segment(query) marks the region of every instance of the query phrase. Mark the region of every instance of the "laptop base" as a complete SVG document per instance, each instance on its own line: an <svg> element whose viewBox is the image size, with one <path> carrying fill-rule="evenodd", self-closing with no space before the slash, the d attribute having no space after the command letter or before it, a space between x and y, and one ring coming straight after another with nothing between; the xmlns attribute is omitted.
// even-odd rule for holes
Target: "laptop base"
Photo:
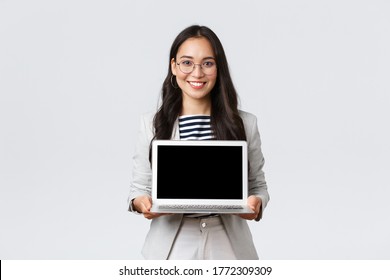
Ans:
<svg viewBox="0 0 390 280"><path fill-rule="evenodd" d="M167 207L163 205L159 206L160 205L153 205L150 211L150 212L157 213L162 213L183 214L250 214L254 213L254 211L248 207L244 206L240 208L175 208Z"/></svg>

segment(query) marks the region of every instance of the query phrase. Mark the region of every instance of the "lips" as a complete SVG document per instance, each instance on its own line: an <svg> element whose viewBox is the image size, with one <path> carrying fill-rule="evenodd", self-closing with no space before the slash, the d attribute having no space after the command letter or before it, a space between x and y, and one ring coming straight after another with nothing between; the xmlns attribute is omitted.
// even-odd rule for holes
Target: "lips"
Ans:
<svg viewBox="0 0 390 280"><path fill-rule="evenodd" d="M197 82L188 82L192 88L196 89L200 89L203 88L206 83L207 82L201 82L195 81Z"/></svg>

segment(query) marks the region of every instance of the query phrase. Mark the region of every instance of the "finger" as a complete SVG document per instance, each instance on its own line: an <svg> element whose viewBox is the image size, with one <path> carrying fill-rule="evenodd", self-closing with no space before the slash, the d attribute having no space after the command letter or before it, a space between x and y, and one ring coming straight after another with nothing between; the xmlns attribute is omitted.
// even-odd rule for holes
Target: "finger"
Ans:
<svg viewBox="0 0 390 280"><path fill-rule="evenodd" d="M151 201L148 199L146 199L143 201L142 202L143 207L146 212L149 212L152 206Z"/></svg>
<svg viewBox="0 0 390 280"><path fill-rule="evenodd" d="M256 216L255 214L240 214L239 216L244 219L249 220L253 220Z"/></svg>
<svg viewBox="0 0 390 280"><path fill-rule="evenodd" d="M260 209L261 201L261 199L255 196L250 196L248 199L248 205L255 213L259 213Z"/></svg>
<svg viewBox="0 0 390 280"><path fill-rule="evenodd" d="M140 198L137 204L138 204L139 211L142 213L144 213L149 212L149 211L151 207L151 202L149 198L147 197L140 197Z"/></svg>
<svg viewBox="0 0 390 280"><path fill-rule="evenodd" d="M146 214L144 213L148 213L149 211L148 207L147 207L143 201L142 200L139 204L140 212Z"/></svg>
<svg viewBox="0 0 390 280"><path fill-rule="evenodd" d="M153 216L148 213L145 213L144 216L145 218L151 220L149 219L153 219Z"/></svg>
<svg viewBox="0 0 390 280"><path fill-rule="evenodd" d="M145 218L150 219L159 218L157 217L168 215L174 215L171 213L163 213L147 212L149 213L145 213L144 216Z"/></svg>
<svg viewBox="0 0 390 280"><path fill-rule="evenodd" d="M153 219L161 216L165 214L156 213L152 212L147 212L149 213L145 213L144 216L145 218L149 219Z"/></svg>
<svg viewBox="0 0 390 280"><path fill-rule="evenodd" d="M260 199L258 197L254 196L250 196L249 198L248 196L248 204L253 206L257 206L260 202Z"/></svg>

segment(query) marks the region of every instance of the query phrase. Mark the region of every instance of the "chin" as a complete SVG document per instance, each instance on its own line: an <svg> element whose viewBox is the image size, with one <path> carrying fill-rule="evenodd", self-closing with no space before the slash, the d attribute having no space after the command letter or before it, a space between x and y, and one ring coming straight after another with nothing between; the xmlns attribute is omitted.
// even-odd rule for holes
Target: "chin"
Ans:
<svg viewBox="0 0 390 280"><path fill-rule="evenodd" d="M188 96L194 99L203 99L208 97L209 96L209 92L191 92L187 93Z"/></svg>

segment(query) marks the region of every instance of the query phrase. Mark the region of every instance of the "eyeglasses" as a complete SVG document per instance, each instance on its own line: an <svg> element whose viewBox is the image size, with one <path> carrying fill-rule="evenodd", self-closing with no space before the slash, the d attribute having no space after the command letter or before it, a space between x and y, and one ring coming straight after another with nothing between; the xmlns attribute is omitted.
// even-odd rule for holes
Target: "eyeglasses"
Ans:
<svg viewBox="0 0 390 280"><path fill-rule="evenodd" d="M196 65L199 65L205 75L211 75L215 73L217 68L217 66L215 62L213 61L206 61L201 64L196 64L192 61L188 60L184 60L176 64L178 65L180 70L185 74L189 74L193 72L195 68Z"/></svg>

